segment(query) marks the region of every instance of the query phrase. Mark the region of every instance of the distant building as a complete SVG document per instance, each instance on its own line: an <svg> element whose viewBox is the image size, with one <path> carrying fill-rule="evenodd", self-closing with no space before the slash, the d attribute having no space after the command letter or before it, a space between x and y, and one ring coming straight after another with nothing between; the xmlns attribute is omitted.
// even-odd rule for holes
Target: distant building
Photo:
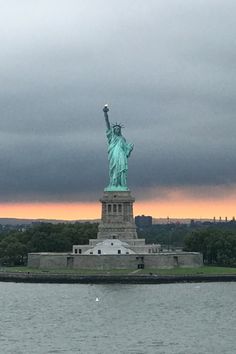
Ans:
<svg viewBox="0 0 236 354"><path fill-rule="evenodd" d="M191 227L195 226L195 220L193 219L190 220L190 225Z"/></svg>
<svg viewBox="0 0 236 354"><path fill-rule="evenodd" d="M151 227L152 225L152 217L150 216L140 215L142 216L136 216L135 219L135 223L136 225L139 229Z"/></svg>

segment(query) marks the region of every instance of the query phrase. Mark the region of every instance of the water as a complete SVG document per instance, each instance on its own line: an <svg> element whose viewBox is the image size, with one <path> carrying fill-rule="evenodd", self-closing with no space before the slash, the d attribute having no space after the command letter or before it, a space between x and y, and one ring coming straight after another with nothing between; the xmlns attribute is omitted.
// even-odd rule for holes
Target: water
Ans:
<svg viewBox="0 0 236 354"><path fill-rule="evenodd" d="M137 285L100 285L28 284L0 283L0 353L29 354L63 353L104 354L128 353L139 354L201 354L209 353L216 354L236 354L236 308L235 304L236 296L236 283Z"/></svg>

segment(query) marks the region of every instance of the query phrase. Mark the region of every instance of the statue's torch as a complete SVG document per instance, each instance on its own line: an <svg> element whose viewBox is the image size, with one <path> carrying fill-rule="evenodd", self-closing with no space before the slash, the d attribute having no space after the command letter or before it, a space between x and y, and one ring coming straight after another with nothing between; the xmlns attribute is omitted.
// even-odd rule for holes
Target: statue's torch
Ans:
<svg viewBox="0 0 236 354"><path fill-rule="evenodd" d="M108 105L109 104L105 104L103 110L104 113L108 113L109 110Z"/></svg>

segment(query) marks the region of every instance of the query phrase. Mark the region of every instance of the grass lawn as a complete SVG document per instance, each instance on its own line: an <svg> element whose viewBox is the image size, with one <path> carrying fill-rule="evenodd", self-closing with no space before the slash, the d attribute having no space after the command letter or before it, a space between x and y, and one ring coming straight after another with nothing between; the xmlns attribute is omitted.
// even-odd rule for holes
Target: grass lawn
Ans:
<svg viewBox="0 0 236 354"><path fill-rule="evenodd" d="M223 267L207 266L201 266L203 267L195 268L182 268L162 269L155 269L153 270L149 269L144 269L143 272L145 274L151 273L155 274L164 275L192 275L196 274L213 275L232 274L236 274L236 268Z"/></svg>
<svg viewBox="0 0 236 354"><path fill-rule="evenodd" d="M202 275L200 274L209 275L236 274L236 268L222 267L209 266L205 266L197 268L183 268L161 269L149 269L129 270L131 269L112 270L106 271L108 270L83 269L72 269L68 268L62 269L43 269L31 268L24 266L26 267L0 267L0 272L25 272L47 274L67 274L90 275L147 275L151 273L154 275Z"/></svg>

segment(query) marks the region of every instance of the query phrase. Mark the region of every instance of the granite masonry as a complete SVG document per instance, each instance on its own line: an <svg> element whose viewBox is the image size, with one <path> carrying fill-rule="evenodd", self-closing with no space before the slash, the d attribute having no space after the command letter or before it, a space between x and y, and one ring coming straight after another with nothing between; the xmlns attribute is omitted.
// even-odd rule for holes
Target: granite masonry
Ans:
<svg viewBox="0 0 236 354"><path fill-rule="evenodd" d="M161 252L161 248L159 244L153 244L151 245L145 244L145 239L138 239L133 214L133 207L134 199L129 191L104 191L104 194L100 201L102 205L101 221L99 225L97 239L90 239L88 245L74 245L71 253L30 253L28 256L28 267L51 268L68 268L105 270L118 269L128 269L132 270L145 268L150 269L161 268L184 267L198 267L203 265L202 254L195 252Z"/></svg>

